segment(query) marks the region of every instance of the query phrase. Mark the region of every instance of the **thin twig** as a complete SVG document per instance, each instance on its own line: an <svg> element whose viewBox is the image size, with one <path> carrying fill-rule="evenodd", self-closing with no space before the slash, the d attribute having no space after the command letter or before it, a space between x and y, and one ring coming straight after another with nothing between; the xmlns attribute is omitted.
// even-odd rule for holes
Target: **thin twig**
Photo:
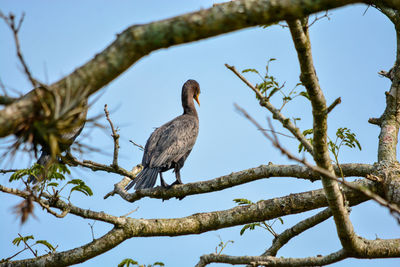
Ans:
<svg viewBox="0 0 400 267"><path fill-rule="evenodd" d="M22 25L25 15L25 13L22 13L22 14L18 22L19 23L16 23L14 14L10 13L9 16L5 16L0 10L0 16L6 23L10 28L13 34L17 55L29 80L34 88L38 87L39 83L34 79L25 61L21 51L20 43L18 35L18 33Z"/></svg>
<svg viewBox="0 0 400 267"><path fill-rule="evenodd" d="M329 21L330 19L329 15L331 15L327 12L329 11L327 10L324 15L320 16L318 16L316 15L313 21L306 26L309 28L315 23L319 20L324 19L322 18L327 18Z"/></svg>
<svg viewBox="0 0 400 267"><path fill-rule="evenodd" d="M15 172L19 170L20 169L0 169L0 173L5 174L6 173Z"/></svg>
<svg viewBox="0 0 400 267"><path fill-rule="evenodd" d="M117 134L117 130L115 129L113 124L109 116L109 113L107 108L107 104L105 104L104 109L104 111L106 115L107 120L109 123L111 127L113 140L114 140L114 148L113 161L112 166L117 167L118 165L118 151L120 147L119 144L119 134Z"/></svg>
<svg viewBox="0 0 400 267"><path fill-rule="evenodd" d="M67 153L66 157L62 157L62 160L71 165L74 166L78 165L83 167L88 168L94 171L103 171L111 173L114 173L129 177L129 178L134 179L136 176L132 174L132 173L121 167L117 165L118 166L112 166L103 164L88 160L85 160L81 161L72 156L71 154Z"/></svg>
<svg viewBox="0 0 400 267"><path fill-rule="evenodd" d="M274 132L277 134L290 138L297 139L295 137L288 135L285 134L280 132ZM259 129L262 131L267 131L272 132L272 130L266 129Z"/></svg>
<svg viewBox="0 0 400 267"><path fill-rule="evenodd" d="M137 207L133 210L124 215L120 216L122 217L126 217L135 212L139 209L139 206Z"/></svg>
<svg viewBox="0 0 400 267"><path fill-rule="evenodd" d="M143 151L144 149L145 148L141 145L136 143L132 140L129 140L129 142L130 142L135 146L136 146L141 150Z"/></svg>
<svg viewBox="0 0 400 267"><path fill-rule="evenodd" d="M27 248L32 252L35 257L37 257L37 253L34 251L33 250L27 243L24 239L22 235L19 233L18 234L21 238Z"/></svg>
<svg viewBox="0 0 400 267"><path fill-rule="evenodd" d="M95 240L94 233L94 229L93 228L95 223L96 223L95 219L92 224L88 223L88 225L89 225L91 229L92 238L93 242Z"/></svg>
<svg viewBox="0 0 400 267"><path fill-rule="evenodd" d="M25 248L11 256L5 259L0 261L0 263L5 262L7 262L21 253L28 249L28 247L25 247Z"/></svg>

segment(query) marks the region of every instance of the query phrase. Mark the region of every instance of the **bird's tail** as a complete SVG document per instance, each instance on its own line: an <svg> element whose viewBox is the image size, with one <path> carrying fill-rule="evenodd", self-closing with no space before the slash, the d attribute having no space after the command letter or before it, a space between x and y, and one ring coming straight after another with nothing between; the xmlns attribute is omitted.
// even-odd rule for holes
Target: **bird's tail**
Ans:
<svg viewBox="0 0 400 267"><path fill-rule="evenodd" d="M51 163L52 158L50 154L45 150L42 150L41 156L39 158L37 162L37 164L43 165L44 169ZM28 183L37 183L37 180L35 176L31 175L28 178ZM44 172L45 174L45 171Z"/></svg>
<svg viewBox="0 0 400 267"><path fill-rule="evenodd" d="M153 188L156 182L158 173L159 173L159 169L157 168L144 168L134 180L132 181L126 186L125 190L129 190L131 188L135 185L135 190L147 188Z"/></svg>

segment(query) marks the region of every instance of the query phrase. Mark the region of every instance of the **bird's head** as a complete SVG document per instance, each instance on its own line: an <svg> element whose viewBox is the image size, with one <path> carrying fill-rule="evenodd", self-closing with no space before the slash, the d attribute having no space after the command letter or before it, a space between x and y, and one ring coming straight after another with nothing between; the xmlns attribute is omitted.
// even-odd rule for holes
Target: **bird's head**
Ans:
<svg viewBox="0 0 400 267"><path fill-rule="evenodd" d="M189 95L192 95L194 100L198 103L199 107L200 105L199 97L200 93L200 87L198 82L194 80L190 79L189 80L185 82L184 87L189 93Z"/></svg>

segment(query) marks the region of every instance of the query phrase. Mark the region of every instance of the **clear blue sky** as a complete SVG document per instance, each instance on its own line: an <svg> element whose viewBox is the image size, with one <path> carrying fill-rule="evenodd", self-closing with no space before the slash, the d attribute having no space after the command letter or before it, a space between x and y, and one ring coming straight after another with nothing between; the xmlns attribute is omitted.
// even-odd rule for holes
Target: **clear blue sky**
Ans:
<svg viewBox="0 0 400 267"><path fill-rule="evenodd" d="M90 111L90 117L102 113L103 105L108 103L114 124L120 128L121 141L120 164L128 169L141 161L142 152L128 142L129 138L144 145L152 130L181 113L180 92L182 84L188 79L196 79L201 85L200 133L196 144L181 173L184 183L212 179L222 175L272 162L276 164L291 163L271 146L253 126L234 110L233 103L238 103L264 125L270 114L259 106L252 92L228 70L224 66L224 62L235 66L239 69L256 68L263 72L267 60L272 57L278 59L270 65L270 71L281 83L286 81L286 90L291 89L299 80L299 67L288 29L276 26L265 29L256 27L193 43L156 51L142 59L104 89ZM367 123L368 117L380 117L385 107L384 92L389 89L389 81L376 75L380 69L388 70L394 62L395 50L395 35L393 27L387 18L371 7L363 16L366 6L352 6L330 12L330 20L321 20L310 28L316 70L328 104L340 96L343 102L329 116L329 134L333 137L338 127L349 127L356 133L363 147L362 151L343 149L340 162L372 163L376 161L379 128ZM25 11L26 17L20 33L22 51L35 77L49 83L54 82L83 64L113 41L116 35L131 25L145 23L209 7L216 1L44 1L0 0L0 8L3 13L13 12L18 15ZM235 206L231 199L246 198L255 201L321 188L320 182L311 183L290 178L278 178L266 179L219 192L167 201L144 199L132 204L115 197L103 201L103 196L113 188L113 184L120 180L118 176L100 172L92 173L74 168L72 178L82 178L94 191L94 197L86 197L74 193L72 200L74 204L93 210L104 211L114 215L122 215L139 207L131 216L135 218L169 218L187 216L195 213L227 209ZM168 266L193 266L201 255L213 252L220 241L235 240L223 252L232 255L259 255L271 244L272 235L260 229L239 236L240 226L202 234L170 238L133 238L101 256L83 263L82 266L116 266L122 259L130 257L145 265L160 260ZM2 194L0 205L0 258L6 258L19 250L10 243L19 233L26 235L33 234L36 239L46 239L62 251L82 245L92 240L89 221L69 214L65 219L58 219L35 208L36 219L32 218L21 227L11 209L20 199ZM279 252L278 256L304 257L333 252L341 248L331 219L293 240ZM386 210L373 203L365 203L352 209L351 218L357 233L369 239L399 237L399 226ZM22 93L28 92L31 88L18 63L11 34L5 23L0 22L0 77L4 84ZM111 164L112 142L109 131L86 129L79 141L101 149L104 154L90 153L81 158ZM307 129L313 127L309 103L303 98L297 98L282 111L288 117L301 117L300 128ZM284 226L276 224L275 231L280 232L303 218L317 212L313 211L302 215L284 217ZM12 164L2 162L2 168L30 166L34 160L20 154ZM399 260L387 260L362 261L363 266L399 266ZM110 229L108 225L96 221L93 234L98 238ZM285 146L295 152L298 144L292 139L280 137ZM347 260L334 266L353 266L356 260ZM170 182L174 180L172 171L163 176ZM256 75L248 74L248 79L258 83ZM31 257L27 251L18 258ZM1 175L2 183L8 179L8 175ZM23 189L23 184L13 184L18 188ZM106 125L105 118L100 119Z"/></svg>

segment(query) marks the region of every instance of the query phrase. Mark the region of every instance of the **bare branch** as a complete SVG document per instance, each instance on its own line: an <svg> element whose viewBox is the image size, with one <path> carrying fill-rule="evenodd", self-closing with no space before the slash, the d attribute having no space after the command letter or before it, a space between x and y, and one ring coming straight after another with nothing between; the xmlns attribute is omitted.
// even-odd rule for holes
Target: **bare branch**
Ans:
<svg viewBox="0 0 400 267"><path fill-rule="evenodd" d="M142 171L143 167L141 164L137 164L131 171L132 175L132 177L124 177L121 181L114 185L114 190L108 193L104 196L104 199L106 199L110 196L115 196L113 195L118 194L125 199L126 195L128 195L128 194L125 189L125 188L131 180L135 179L138 174Z"/></svg>
<svg viewBox="0 0 400 267"><path fill-rule="evenodd" d="M381 126L382 122L382 118L370 118L369 117L368 122L375 125Z"/></svg>
<svg viewBox="0 0 400 267"><path fill-rule="evenodd" d="M111 173L114 173L129 177L129 178L134 179L136 176L132 174L132 173L121 167L117 165L118 166L108 165L102 164L88 160L85 160L81 161L72 156L71 154L67 153L67 156L63 157L62 156L62 160L71 165L74 166L78 165L83 167L88 168L94 171L103 171Z"/></svg>
<svg viewBox="0 0 400 267"><path fill-rule="evenodd" d="M304 258L278 258L270 256L234 256L224 255L210 254L201 256L199 262L195 267L203 267L213 262L218 263L226 263L234 265L239 265L247 264L251 266L321 266L330 264L336 262L340 261L348 257L348 256L344 250L339 251L325 256L310 257Z"/></svg>
<svg viewBox="0 0 400 267"><path fill-rule="evenodd" d="M119 144L119 137L121 137L117 133L111 120L109 116L109 113L107 108L107 104L105 104L104 109L104 111L106 115L107 120L109 123L112 131L112 135L114 142L114 150L112 167L117 168L118 168L118 151L120 147Z"/></svg>
<svg viewBox="0 0 400 267"><path fill-rule="evenodd" d="M141 145L136 143L132 140L129 140L129 142L130 142L135 146L136 146L141 150L143 151L144 149L145 148Z"/></svg>
<svg viewBox="0 0 400 267"><path fill-rule="evenodd" d="M40 204L39 202L45 206L55 208L61 210L62 212L69 211L69 213L84 218L102 221L105 222L116 225L121 225L125 223L125 219L121 217L112 216L107 214L103 212L97 212L80 208L75 206L70 203L66 203L59 198L55 198L42 191L42 197L46 199L40 199L37 197L33 198L34 201ZM6 193L18 196L26 199L32 196L30 192L18 190L19 189L10 188L0 185L0 191Z"/></svg>
<svg viewBox="0 0 400 267"><path fill-rule="evenodd" d="M346 209L343 198L336 180L329 178L335 177L332 166L327 145L327 113L326 100L320 87L313 62L311 50L311 45L309 37L308 28L299 20L287 21L297 53L301 70L300 79L307 91L312 105L313 123L313 137L314 159L318 167L325 170L329 176L323 175L322 182L326 192L329 205L333 214L339 238L344 249L348 251L352 251L359 248L354 230Z"/></svg>
<svg viewBox="0 0 400 267"><path fill-rule="evenodd" d="M378 74L391 80L392 82L394 78L394 75L393 68L392 68L387 72L383 70L379 71Z"/></svg>
<svg viewBox="0 0 400 267"><path fill-rule="evenodd" d="M250 88L251 88L256 95L260 100L260 105L266 108L273 114L273 118L281 122L283 127L287 129L301 142L308 152L312 155L313 153L313 149L311 145L298 128L294 125L292 123L289 119L283 116L281 112L272 105L267 98L263 96L259 90L253 85L242 75L237 71L235 67L225 64L226 67L230 70L237 76Z"/></svg>
<svg viewBox="0 0 400 267"><path fill-rule="evenodd" d="M327 109L327 113L329 114L337 105L341 103L341 99L340 97L336 99Z"/></svg>
<svg viewBox="0 0 400 267"><path fill-rule="evenodd" d="M329 21L330 19L330 17L328 16L332 15L328 13L328 9L323 15L319 16L316 15L313 21L306 26L309 28L318 21L322 19L327 18Z"/></svg>
<svg viewBox="0 0 400 267"><path fill-rule="evenodd" d="M186 196L219 191L253 181L274 177L291 177L313 181L320 179L320 175L309 168L298 165L278 165L270 164L268 165L262 165L258 167L236 172L210 180L193 183L188 183L181 185L177 185L171 188L167 189L160 187L138 190L132 193L127 193L124 188L130 180L125 178L119 183L115 184L115 189L104 197L106 198L117 193L124 199L130 202L134 202L144 197L147 197L166 200L174 197L177 198L181 198ZM367 175L372 173L374 168L372 165L364 164L343 164L342 166L345 177L351 176L364 177ZM338 174L340 172L339 168L335 165L335 170Z"/></svg>
<svg viewBox="0 0 400 267"><path fill-rule="evenodd" d="M294 237L309 229L322 222L328 219L332 214L329 208L324 210L311 217L301 221L292 227L286 230L280 234L274 239L271 247L262 254L262 256L276 256L278 250L291 240Z"/></svg>

